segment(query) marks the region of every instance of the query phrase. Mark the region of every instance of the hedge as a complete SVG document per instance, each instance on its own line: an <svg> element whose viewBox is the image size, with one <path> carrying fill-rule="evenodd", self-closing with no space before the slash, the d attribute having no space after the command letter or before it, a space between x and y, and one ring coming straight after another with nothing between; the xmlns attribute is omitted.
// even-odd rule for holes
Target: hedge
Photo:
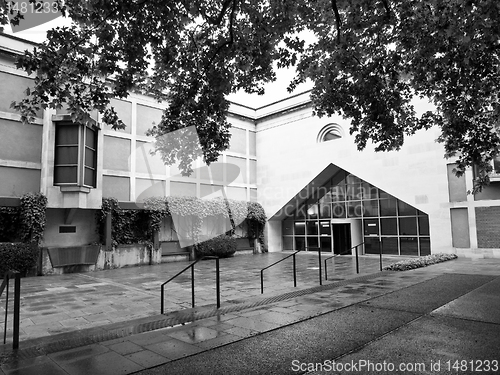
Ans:
<svg viewBox="0 0 500 375"><path fill-rule="evenodd" d="M12 270L19 271L23 276L36 265L39 252L39 246L35 243L0 243L0 276L2 279L7 271Z"/></svg>
<svg viewBox="0 0 500 375"><path fill-rule="evenodd" d="M237 244L235 239L227 235L222 235L217 237L216 237L200 243L196 246L195 250L197 257L208 256L217 256L221 258L232 257L235 253L237 248Z"/></svg>

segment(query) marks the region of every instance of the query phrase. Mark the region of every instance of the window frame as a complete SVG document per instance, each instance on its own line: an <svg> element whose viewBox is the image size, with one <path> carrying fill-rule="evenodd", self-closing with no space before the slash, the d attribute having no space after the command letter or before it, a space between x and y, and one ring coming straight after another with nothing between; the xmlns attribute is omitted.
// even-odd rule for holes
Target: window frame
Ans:
<svg viewBox="0 0 500 375"><path fill-rule="evenodd" d="M98 146L98 134L99 128L94 125L79 124L71 121L54 121L55 127L54 150L54 160L53 165L54 169L53 180L53 185L63 187L68 186L84 187L90 189L97 188L97 168ZM77 144L58 144L58 130L65 126L72 126L76 128L78 140L77 139ZM77 147L77 163L62 163L57 157L57 149L64 147ZM68 182L60 182L56 181L57 175L57 168L61 167L76 167L77 170L76 181ZM87 145L87 131L93 132L94 140L92 145ZM85 177L87 169L92 171L92 183L88 184ZM86 161L87 152L93 153L93 161L92 165L88 165Z"/></svg>
<svg viewBox="0 0 500 375"><path fill-rule="evenodd" d="M493 181L500 181L500 170L499 172L495 172L495 160L499 165L500 163L500 155L498 155L491 161L491 165L493 169L490 175L490 180Z"/></svg>

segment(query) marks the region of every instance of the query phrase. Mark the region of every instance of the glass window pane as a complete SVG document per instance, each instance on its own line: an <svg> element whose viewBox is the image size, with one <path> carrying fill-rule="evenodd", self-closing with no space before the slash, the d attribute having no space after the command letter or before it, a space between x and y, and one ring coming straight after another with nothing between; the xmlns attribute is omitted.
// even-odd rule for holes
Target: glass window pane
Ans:
<svg viewBox="0 0 500 375"><path fill-rule="evenodd" d="M430 250L430 239L428 238L420 238L420 255L423 256L430 255L431 251Z"/></svg>
<svg viewBox="0 0 500 375"><path fill-rule="evenodd" d="M78 145L79 125L58 125L56 128L56 145Z"/></svg>
<svg viewBox="0 0 500 375"><path fill-rule="evenodd" d="M331 218L331 204L327 203L328 204L320 204L319 208L320 212L319 214L320 218Z"/></svg>
<svg viewBox="0 0 500 375"><path fill-rule="evenodd" d="M319 199L318 203L323 204L327 203L331 203L332 201L332 196L330 191L323 196L323 197Z"/></svg>
<svg viewBox="0 0 500 375"><path fill-rule="evenodd" d="M364 222L364 232L365 236L374 235L379 235L378 223L378 219L365 219Z"/></svg>
<svg viewBox="0 0 500 375"><path fill-rule="evenodd" d="M305 237L295 237L295 249L293 250L305 250Z"/></svg>
<svg viewBox="0 0 500 375"><path fill-rule="evenodd" d="M307 235L317 235L318 233L318 222L316 221L308 221L306 225L307 227Z"/></svg>
<svg viewBox="0 0 500 375"><path fill-rule="evenodd" d="M291 220L286 220L282 221L282 234L285 235L292 235L293 233L293 221Z"/></svg>
<svg viewBox="0 0 500 375"><path fill-rule="evenodd" d="M382 248L382 253L385 254L398 254L398 238L392 238L382 237L382 244L381 242Z"/></svg>
<svg viewBox="0 0 500 375"><path fill-rule="evenodd" d="M74 167L55 167L54 170L54 183L58 184L63 183L68 183L75 184L78 182L77 177L78 168L76 166Z"/></svg>
<svg viewBox="0 0 500 375"><path fill-rule="evenodd" d="M308 236L307 239L307 244L308 250L316 250L317 252L317 249L319 246L318 237L312 237ZM312 249L315 248L317 248L316 249Z"/></svg>
<svg viewBox="0 0 500 375"><path fill-rule="evenodd" d="M85 146L89 147L93 149L96 149L96 136L95 131L87 127L85 127L86 137L85 142Z"/></svg>
<svg viewBox="0 0 500 375"><path fill-rule="evenodd" d="M349 184L357 184L362 182L363 181L359 178L351 174L350 173L347 177L346 175L346 183Z"/></svg>
<svg viewBox="0 0 500 375"><path fill-rule="evenodd" d="M363 198L368 199L377 199L378 197L378 189L369 183L363 182L361 185L362 192L363 194Z"/></svg>
<svg viewBox="0 0 500 375"><path fill-rule="evenodd" d="M416 217L410 217L408 218L400 218L399 221L399 234L402 235L417 235Z"/></svg>
<svg viewBox="0 0 500 375"><path fill-rule="evenodd" d="M362 209L361 201L349 201L351 202L347 202L347 207L348 217L361 217L363 208Z"/></svg>
<svg viewBox="0 0 500 375"><path fill-rule="evenodd" d="M93 168L96 168L96 151L92 150L93 149L86 148L85 151L85 166Z"/></svg>
<svg viewBox="0 0 500 375"><path fill-rule="evenodd" d="M306 207L308 207L304 204L298 208L295 213L295 217L298 219L305 219L306 217Z"/></svg>
<svg viewBox="0 0 500 375"><path fill-rule="evenodd" d="M362 193L362 189L360 184L348 184L350 185L346 185L346 195L348 200L356 200L361 199L363 195Z"/></svg>
<svg viewBox="0 0 500 375"><path fill-rule="evenodd" d="M365 253L368 254L379 254L379 239L377 238L373 238L365 237L364 240L364 245Z"/></svg>
<svg viewBox="0 0 500 375"><path fill-rule="evenodd" d="M96 187L96 173L94 169L90 169L85 167L84 176L84 185L94 187Z"/></svg>
<svg viewBox="0 0 500 375"><path fill-rule="evenodd" d="M346 216L345 203L341 202L343 203L336 203L332 204L332 217L335 218L345 218Z"/></svg>
<svg viewBox="0 0 500 375"><path fill-rule="evenodd" d="M310 204L307 209L307 217L310 219L314 219L318 218L318 206L315 202L314 204Z"/></svg>
<svg viewBox="0 0 500 375"><path fill-rule="evenodd" d="M78 164L78 147L76 146L64 146L60 147L56 147L55 150L55 165L68 164Z"/></svg>
<svg viewBox="0 0 500 375"><path fill-rule="evenodd" d="M398 234L397 227L397 219L395 218L381 218L381 231L383 235L396 235Z"/></svg>
<svg viewBox="0 0 500 375"><path fill-rule="evenodd" d="M320 234L323 235L331 235L330 222L328 221L320 221Z"/></svg>
<svg viewBox="0 0 500 375"><path fill-rule="evenodd" d="M305 222L295 222L295 235L305 235Z"/></svg>
<svg viewBox="0 0 500 375"><path fill-rule="evenodd" d="M379 197L382 199L394 198L391 195L384 191L379 189Z"/></svg>
<svg viewBox="0 0 500 375"><path fill-rule="evenodd" d="M500 174L500 156L498 156L494 158L493 163L494 174Z"/></svg>
<svg viewBox="0 0 500 375"><path fill-rule="evenodd" d="M322 237L324 238L320 238L320 247L322 252L330 252L332 251L331 242L331 238L329 237Z"/></svg>
<svg viewBox="0 0 500 375"><path fill-rule="evenodd" d="M392 198L388 199L381 199L380 202L380 215L383 216L396 216L396 207L397 203L396 199Z"/></svg>
<svg viewBox="0 0 500 375"><path fill-rule="evenodd" d="M429 220L428 216L419 216L418 218L419 234L422 235L429 235Z"/></svg>
<svg viewBox="0 0 500 375"><path fill-rule="evenodd" d="M284 236L283 239L283 250L293 250L293 237L291 236Z"/></svg>
<svg viewBox="0 0 500 375"><path fill-rule="evenodd" d="M343 201L346 199L345 195L346 189L345 185L341 184L332 187L330 195L331 195L333 201L337 202L338 201Z"/></svg>
<svg viewBox="0 0 500 375"><path fill-rule="evenodd" d="M417 237L401 237L400 240L400 253L401 255L405 255L418 256L418 242Z"/></svg>
<svg viewBox="0 0 500 375"><path fill-rule="evenodd" d="M398 203L398 212L399 216L407 216L416 215L416 209L408 204L404 202L399 200Z"/></svg>
<svg viewBox="0 0 500 375"><path fill-rule="evenodd" d="M378 200L366 200L364 201L363 202L363 216L368 217L374 217L378 216Z"/></svg>

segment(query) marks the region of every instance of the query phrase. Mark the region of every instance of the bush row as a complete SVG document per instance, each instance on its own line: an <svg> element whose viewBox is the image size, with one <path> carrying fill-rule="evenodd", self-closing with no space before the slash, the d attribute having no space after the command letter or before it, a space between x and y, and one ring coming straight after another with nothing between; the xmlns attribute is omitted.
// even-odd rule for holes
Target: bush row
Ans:
<svg viewBox="0 0 500 375"><path fill-rule="evenodd" d="M0 276L2 279L7 271L12 270L18 271L23 275L24 275L37 264L39 249L37 243L0 243Z"/></svg>
<svg viewBox="0 0 500 375"><path fill-rule="evenodd" d="M217 256L221 258L231 257L235 254L237 247L236 241L233 237L226 235L222 235L203 242L197 245L195 250L197 257L208 256Z"/></svg>
<svg viewBox="0 0 500 375"><path fill-rule="evenodd" d="M406 260L395 263L388 266L384 268L384 270L395 271L402 271L414 269L450 260L458 258L456 254L447 254L441 253L439 254L434 254L413 259Z"/></svg>

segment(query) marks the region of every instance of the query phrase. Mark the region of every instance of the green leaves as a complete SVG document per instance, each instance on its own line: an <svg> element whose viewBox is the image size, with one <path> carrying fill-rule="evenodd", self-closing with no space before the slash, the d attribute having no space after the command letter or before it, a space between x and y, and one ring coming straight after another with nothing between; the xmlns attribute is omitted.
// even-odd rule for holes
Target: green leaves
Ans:
<svg viewBox="0 0 500 375"><path fill-rule="evenodd" d="M21 226L20 230L21 236L21 240L26 243L34 243L39 244L43 237L46 221L47 198L42 193L27 193L21 197L20 212L20 216Z"/></svg>

